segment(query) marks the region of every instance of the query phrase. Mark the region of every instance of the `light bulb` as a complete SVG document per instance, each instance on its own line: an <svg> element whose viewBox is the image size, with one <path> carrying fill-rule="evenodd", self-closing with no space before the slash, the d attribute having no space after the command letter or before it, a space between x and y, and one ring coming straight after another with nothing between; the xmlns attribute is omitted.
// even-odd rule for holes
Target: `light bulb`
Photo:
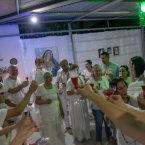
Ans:
<svg viewBox="0 0 145 145"><path fill-rule="evenodd" d="M31 19L32 22L35 23L37 22L37 19L34 15Z"/></svg>
<svg viewBox="0 0 145 145"><path fill-rule="evenodd" d="M141 5L141 9L144 13L145 11L145 2L142 2Z"/></svg>

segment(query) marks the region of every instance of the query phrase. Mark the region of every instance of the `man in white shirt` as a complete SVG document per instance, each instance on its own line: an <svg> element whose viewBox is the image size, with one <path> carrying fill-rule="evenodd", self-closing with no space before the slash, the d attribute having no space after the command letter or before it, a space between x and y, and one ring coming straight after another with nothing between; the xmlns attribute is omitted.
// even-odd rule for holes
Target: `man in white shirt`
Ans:
<svg viewBox="0 0 145 145"><path fill-rule="evenodd" d="M109 52L105 52L101 53L101 59L103 64L102 65L102 70L105 76L106 76L111 73L113 74L113 78L119 77L119 66L116 64L109 61L110 57L108 53Z"/></svg>
<svg viewBox="0 0 145 145"><path fill-rule="evenodd" d="M69 78L69 70L68 61L66 59L62 59L59 63L62 69L59 70L57 74L56 82L58 86L60 92L61 88L63 92L62 93L61 95L59 92L59 94L62 104L64 112L64 117L65 127L66 127L64 131L65 132L69 131L67 130L70 129L69 117L67 116L69 116L68 113L68 99L69 99L67 95L66 88L67 81ZM59 87L60 86L62 87Z"/></svg>
<svg viewBox="0 0 145 145"><path fill-rule="evenodd" d="M8 70L9 76L4 82L5 89L6 87L8 91L5 94L5 99L7 99L12 100L10 101L16 104L19 104L21 102L25 95L23 89L24 88L29 85L29 81L24 81L22 82L20 78L16 77L18 76L18 67L15 65L10 65ZM20 120L21 116L17 117L14 119L16 122Z"/></svg>
<svg viewBox="0 0 145 145"><path fill-rule="evenodd" d="M34 80L38 83L38 85L43 83L44 81L43 75L46 70L44 69L43 64L44 66L44 62L43 58L38 57L38 58L35 59L35 62L36 68L31 71L30 74L30 83L33 79Z"/></svg>
<svg viewBox="0 0 145 145"><path fill-rule="evenodd" d="M36 68L34 69L30 72L30 81L31 83L34 79L36 81L39 86L41 84L44 83L44 79L43 76L45 71L46 73L46 71L43 66L44 66L44 62L43 58L39 57L35 59L35 62ZM34 93L33 96L33 103L35 104L36 95Z"/></svg>

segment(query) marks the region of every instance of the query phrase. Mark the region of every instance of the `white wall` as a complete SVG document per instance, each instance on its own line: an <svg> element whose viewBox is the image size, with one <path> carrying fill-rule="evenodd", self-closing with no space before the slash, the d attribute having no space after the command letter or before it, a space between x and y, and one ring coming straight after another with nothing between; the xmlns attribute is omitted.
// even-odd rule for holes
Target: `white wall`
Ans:
<svg viewBox="0 0 145 145"><path fill-rule="evenodd" d="M0 67L5 66L7 66L7 68L10 64L10 59L12 58L16 58L18 60L18 64L17 65L19 69L19 77L23 79L24 81L25 77L25 74L24 63L22 55L20 40L19 36L15 36L17 37L8 37L0 38L0 58L4 60L2 61L0 61ZM0 26L0 36L4 35L19 34L19 30L17 25L3 25L5 26Z"/></svg>
<svg viewBox="0 0 145 145"><path fill-rule="evenodd" d="M28 72L28 73L33 69L36 67L35 64L35 60L36 56L35 52L35 48L41 48L50 47L54 47L54 46L58 47L59 59L59 60L64 59L65 59L69 60L68 45L68 36L49 36L47 37L39 38L29 39L20 40L23 41L24 48L23 49L24 59L26 67L26 72ZM25 49L25 54L24 52Z"/></svg>
<svg viewBox="0 0 145 145"><path fill-rule="evenodd" d="M119 64L119 65L124 64L128 65L129 58L137 55L141 56L142 52L141 47L142 46L141 41L141 33L139 29L135 29L137 30L125 30L109 31L96 33L78 34L74 34L73 37L74 45L75 57L77 64L80 66L81 72L84 68L84 61L90 58L93 62L93 64L98 63L102 64L100 58L98 58L98 49L100 48L104 48L118 46L120 47L120 55L115 56L111 54L111 61L112 61ZM21 41L19 37L10 37L0 38L0 42L1 46L0 51L0 58L4 60L0 62L0 66L9 66L10 64L9 62L11 58L15 57L18 61L19 72L20 72L19 76L23 79L25 79L25 75L29 73L34 67L35 69L35 65L34 61L36 57L35 52L35 48L53 47L58 46L59 60L64 58L70 61L69 50L69 37L67 36L49 36L47 37L40 38L26 39L21 39ZM14 25L10 25L6 26L0 26L0 35L6 35L17 34L19 33L18 26Z"/></svg>
<svg viewBox="0 0 145 145"><path fill-rule="evenodd" d="M112 47L112 54L109 56L111 57L110 61L114 62L120 65L128 65L129 59L134 56L142 56L142 48L141 37L141 33L140 29L135 29L131 30L122 30L110 31L94 33L80 34L74 34L73 36L74 44L75 56L76 62L80 67L81 72L84 68L85 69L84 65L84 61L88 59L91 59L93 62L93 64L99 63L97 64L102 64L101 60L98 56L98 49L103 48L105 48L105 51L107 51L107 47ZM120 55L113 56L113 47L115 46L119 46L120 50Z"/></svg>

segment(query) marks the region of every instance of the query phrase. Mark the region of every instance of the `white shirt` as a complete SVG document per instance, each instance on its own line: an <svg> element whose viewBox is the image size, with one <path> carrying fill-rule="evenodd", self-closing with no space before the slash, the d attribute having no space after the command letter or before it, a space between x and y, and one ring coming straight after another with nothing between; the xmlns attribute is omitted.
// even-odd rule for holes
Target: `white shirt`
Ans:
<svg viewBox="0 0 145 145"><path fill-rule="evenodd" d="M131 143L133 143L129 145L141 145L140 143L136 142L136 144L135 144L135 140L129 137L125 134L118 128L117 129L117 135L116 133L117 141L117 145L128 145L126 142L126 141ZM142 110L138 108L136 108L128 104L126 104L128 107L141 112L145 112L145 111Z"/></svg>
<svg viewBox="0 0 145 145"><path fill-rule="evenodd" d="M103 96L104 96L103 91L109 88L109 83L105 76L100 77L103 79L99 81L95 81L94 79L94 86L98 85L99 82L100 84L101 90L100 88L99 93ZM91 108L96 110L100 110L100 108L95 104L97 103L92 102ZM89 79L88 82L86 83L89 83Z"/></svg>
<svg viewBox="0 0 145 145"><path fill-rule="evenodd" d="M7 109L0 109L0 131L2 128L2 126L6 118L7 113ZM3 136L0 136L0 145L5 145L5 138L6 140L5 135L1 135Z"/></svg>
<svg viewBox="0 0 145 145"><path fill-rule="evenodd" d="M62 69L60 69L57 74L56 82L62 83L62 82L66 84L67 84L68 78L69 80L69 71L65 74Z"/></svg>
<svg viewBox="0 0 145 145"><path fill-rule="evenodd" d="M18 92L14 94L12 94L7 91L5 94L5 98L11 100L13 103L18 104L21 102L24 97L25 93L24 95L24 90L23 89ZM17 80L14 80L10 78L8 78L4 81L4 85L7 89L8 90L11 88L13 88L21 84L22 84L22 82L20 78L17 78Z"/></svg>
<svg viewBox="0 0 145 145"><path fill-rule="evenodd" d="M34 79L38 84L38 85L44 83L44 77L43 77L45 72L48 71L43 68L42 70L39 69L35 70L37 69L33 69L30 73L30 81L31 83Z"/></svg>
<svg viewBox="0 0 145 145"><path fill-rule="evenodd" d="M84 77L86 83L92 76L92 72L89 72L86 68L82 73L82 74Z"/></svg>
<svg viewBox="0 0 145 145"><path fill-rule="evenodd" d="M138 106L137 98L141 92L143 92L142 87L142 85L144 85L143 81L139 81L137 82L131 82L129 86L128 87L127 94L132 97L133 106L135 107L139 107Z"/></svg>

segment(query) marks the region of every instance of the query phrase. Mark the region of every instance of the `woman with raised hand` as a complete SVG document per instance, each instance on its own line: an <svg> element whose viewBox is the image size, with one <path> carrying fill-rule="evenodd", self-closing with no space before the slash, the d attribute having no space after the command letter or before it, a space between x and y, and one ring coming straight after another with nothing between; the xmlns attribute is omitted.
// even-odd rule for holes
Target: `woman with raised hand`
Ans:
<svg viewBox="0 0 145 145"><path fill-rule="evenodd" d="M113 79L110 83L110 85L116 88L116 90L114 94L116 95L120 95L122 98L125 104L129 104L128 107L135 109L139 111L141 110L138 108L133 107L132 104L132 97L128 95L127 94L127 87L128 87L127 83L124 79L120 78L117 78ZM126 145L131 144L136 145L140 145L140 143L139 143L135 140L129 137L125 134L118 128L117 129L117 135L116 133L118 145Z"/></svg>
<svg viewBox="0 0 145 145"><path fill-rule="evenodd" d="M109 117L112 122L128 136L143 144L145 144L144 133L145 135L145 113L143 113L127 106L122 99L120 95L113 95L110 99L111 103L108 101L101 95L100 94L96 88L95 88L92 90L91 86L88 84L83 85L79 86L79 88L76 92L77 94L81 94L91 100L95 102L102 111Z"/></svg>
<svg viewBox="0 0 145 145"><path fill-rule="evenodd" d="M109 141L114 143L115 142L117 141L111 136L112 134L109 124L108 126L106 122L104 119L104 114L98 106L93 102L92 102L91 106L93 114L95 119L96 129L96 145L100 145L102 140L102 129L103 121L105 125L105 129L106 135ZM109 88L109 83L106 77L104 76L102 76L102 68L99 64L95 64L92 68L92 78L89 79L87 83L90 83L90 85L93 81L94 85L95 86L96 86L102 95L104 90Z"/></svg>
<svg viewBox="0 0 145 145"><path fill-rule="evenodd" d="M143 58L139 56L134 56L136 57L132 57L130 62L129 65L130 70L131 82L128 87L127 94L133 97L134 101L133 102L133 106L138 107L137 98L142 91L142 86L144 86L145 84L145 78L144 73L145 67L145 63Z"/></svg>
<svg viewBox="0 0 145 145"><path fill-rule="evenodd" d="M76 95L74 91L74 86L70 78L67 82L67 94L70 99L70 114L72 126L72 130L74 139L78 139L77 140L82 142L88 140L90 137L90 124L89 119L88 110L86 102L86 100L83 96L79 95ZM85 84L84 79L83 77L79 75L79 67L77 65L73 64L72 64L69 71L76 70L77 70L78 76L78 84Z"/></svg>
<svg viewBox="0 0 145 145"><path fill-rule="evenodd" d="M52 78L53 76L51 72L49 71L48 71L44 73L44 83L40 84L36 92L36 104L39 105L40 113L42 118L43 124L42 133L42 137L46 138L46 137L50 138L50 145L65 145L64 130L63 126L62 119L64 116L63 110L60 99L58 95L58 89L56 85L57 84L52 84Z"/></svg>

